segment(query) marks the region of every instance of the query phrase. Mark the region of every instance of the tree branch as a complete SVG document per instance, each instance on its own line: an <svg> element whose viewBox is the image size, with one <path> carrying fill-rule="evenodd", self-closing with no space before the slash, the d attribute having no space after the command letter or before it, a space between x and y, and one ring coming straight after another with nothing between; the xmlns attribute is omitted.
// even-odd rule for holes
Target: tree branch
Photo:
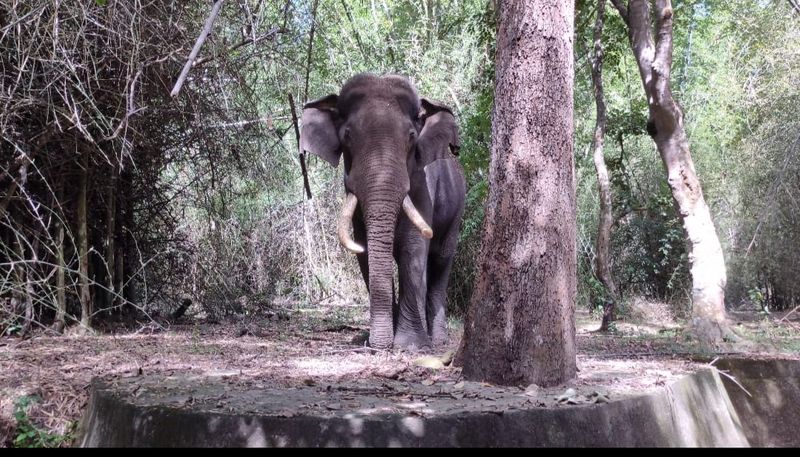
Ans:
<svg viewBox="0 0 800 457"><path fill-rule="evenodd" d="M307 174L307 170L305 160L305 151L300 150L300 131L298 125L298 118L296 112L294 100L292 95L290 92L288 95L294 130L296 135L296 141L298 146L301 169L303 175L305 191L308 199L312 198L310 187Z"/></svg>
<svg viewBox="0 0 800 457"><path fill-rule="evenodd" d="M369 58L364 49L360 36L356 27L352 16L344 0L341 0L340 2L345 12L352 29L356 42L361 53L365 60L369 62Z"/></svg>
<svg viewBox="0 0 800 457"><path fill-rule="evenodd" d="M170 94L172 98L178 95L191 67L208 35L210 32L214 22L219 13L224 0L217 0L212 9L201 33L196 41L192 50L175 85Z"/></svg>
<svg viewBox="0 0 800 457"><path fill-rule="evenodd" d="M319 0L315 0L312 9L312 17L311 26L307 51L307 61L303 97L304 102L308 100L308 89L310 70L312 59L312 53L314 37L316 25L316 16ZM294 106L292 103L292 110L294 114ZM298 145L299 143L299 136L298 138Z"/></svg>
<svg viewBox="0 0 800 457"><path fill-rule="evenodd" d="M614 6L618 11L620 15L626 24L630 27L629 18L629 13L628 9L621 0L610 0Z"/></svg>
<svg viewBox="0 0 800 457"><path fill-rule="evenodd" d="M222 53L221 54L198 58L191 65L192 68L199 66L219 58L220 55L227 55L240 48L250 44L254 44L273 37L279 33L286 33L285 29L277 27L273 27L271 30L261 35L254 37L249 37L243 40L229 48Z"/></svg>

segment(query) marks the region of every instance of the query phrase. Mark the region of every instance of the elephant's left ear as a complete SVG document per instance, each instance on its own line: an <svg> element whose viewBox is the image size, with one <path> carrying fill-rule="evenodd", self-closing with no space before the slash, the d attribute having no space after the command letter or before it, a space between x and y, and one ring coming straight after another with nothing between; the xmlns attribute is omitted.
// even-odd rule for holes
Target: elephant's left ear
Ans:
<svg viewBox="0 0 800 457"><path fill-rule="evenodd" d="M452 110L447 106L440 102L425 98L421 98L421 107L419 117L422 122L424 128L425 122L431 117L437 114L441 113L441 117L448 117L447 121L445 125L441 127L449 131L449 148L451 153L458 156L461 145L458 131L458 127Z"/></svg>
<svg viewBox="0 0 800 457"><path fill-rule="evenodd" d="M332 166L337 168L341 154L341 147L336 128L339 116L336 106L339 97L333 94L326 97L306 103L303 108L301 137L300 138L300 146L301 150L310 152L322 158Z"/></svg>

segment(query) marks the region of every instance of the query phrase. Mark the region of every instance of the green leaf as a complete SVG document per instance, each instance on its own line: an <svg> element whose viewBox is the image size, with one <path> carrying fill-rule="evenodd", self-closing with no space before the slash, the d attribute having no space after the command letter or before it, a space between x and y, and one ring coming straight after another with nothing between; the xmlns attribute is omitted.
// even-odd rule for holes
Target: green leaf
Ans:
<svg viewBox="0 0 800 457"><path fill-rule="evenodd" d="M95 0L95 3L99 6L106 6L107 4L107 0Z"/></svg>

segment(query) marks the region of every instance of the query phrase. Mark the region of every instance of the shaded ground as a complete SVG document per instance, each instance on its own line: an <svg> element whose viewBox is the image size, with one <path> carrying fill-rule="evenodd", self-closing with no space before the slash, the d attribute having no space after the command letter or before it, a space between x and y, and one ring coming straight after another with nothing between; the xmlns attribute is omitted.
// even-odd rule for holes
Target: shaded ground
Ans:
<svg viewBox="0 0 800 457"><path fill-rule="evenodd" d="M435 369L418 366L419 355L369 350L362 343L366 327L366 314L362 308L329 307L315 310L287 310L282 316L219 324L189 318L164 330L151 323L134 333L88 337L38 337L26 340L0 338L0 443L6 446L34 428L51 435L66 435L65 446L86 403L90 381L95 376L129 378L145 375L217 377L232 385L269 389L284 387L309 387L338 393L324 402L287 401L284 410L289 416L304 408L334 414L343 407L361 406L364 391L391 401L380 407L409 408L425 414L425 406L441 395L468 401L493 402L493 390L501 389L487 384L462 382L459 368L447 366ZM527 385L509 389L517 393L517 401L543 407L561 407L566 399L555 400L571 387L570 403L592 403L600 394L613 400L654 389L712 361L714 354L699 354L682 336L678 324L661 306L641 304L648 312L631 311L631 319L617 323L614 334L594 333L600 319L581 312L578 316L579 377L567 385L545 390ZM745 353L756 357L782 354L797 357L800 352L800 316L780 314L762 315L752 313L731 313L739 333L755 341L720 349L720 353ZM18 444L33 445L47 441L47 435L33 433ZM455 349L461 332L454 325L448 349ZM214 407L225 408L225 397L214 398ZM29 408L15 408L15 403L30 401ZM175 401L188 402L199 401L189 396Z"/></svg>

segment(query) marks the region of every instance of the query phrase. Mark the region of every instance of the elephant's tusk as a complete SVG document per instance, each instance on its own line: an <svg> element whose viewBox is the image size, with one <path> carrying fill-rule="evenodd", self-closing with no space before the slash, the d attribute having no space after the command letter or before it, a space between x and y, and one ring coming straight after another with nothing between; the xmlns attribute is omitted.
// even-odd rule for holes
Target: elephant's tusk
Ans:
<svg viewBox="0 0 800 457"><path fill-rule="evenodd" d="M424 238L430 239L434 236L431 228L425 221L421 215L417 210L407 194L403 201L403 209L406 214L414 225L420 230Z"/></svg>
<svg viewBox="0 0 800 457"><path fill-rule="evenodd" d="M364 252L364 248L353 240L349 234L353 216L358 202L357 197L351 193L347 193L340 215L337 222L337 231L339 240L346 249L354 253L359 254Z"/></svg>

